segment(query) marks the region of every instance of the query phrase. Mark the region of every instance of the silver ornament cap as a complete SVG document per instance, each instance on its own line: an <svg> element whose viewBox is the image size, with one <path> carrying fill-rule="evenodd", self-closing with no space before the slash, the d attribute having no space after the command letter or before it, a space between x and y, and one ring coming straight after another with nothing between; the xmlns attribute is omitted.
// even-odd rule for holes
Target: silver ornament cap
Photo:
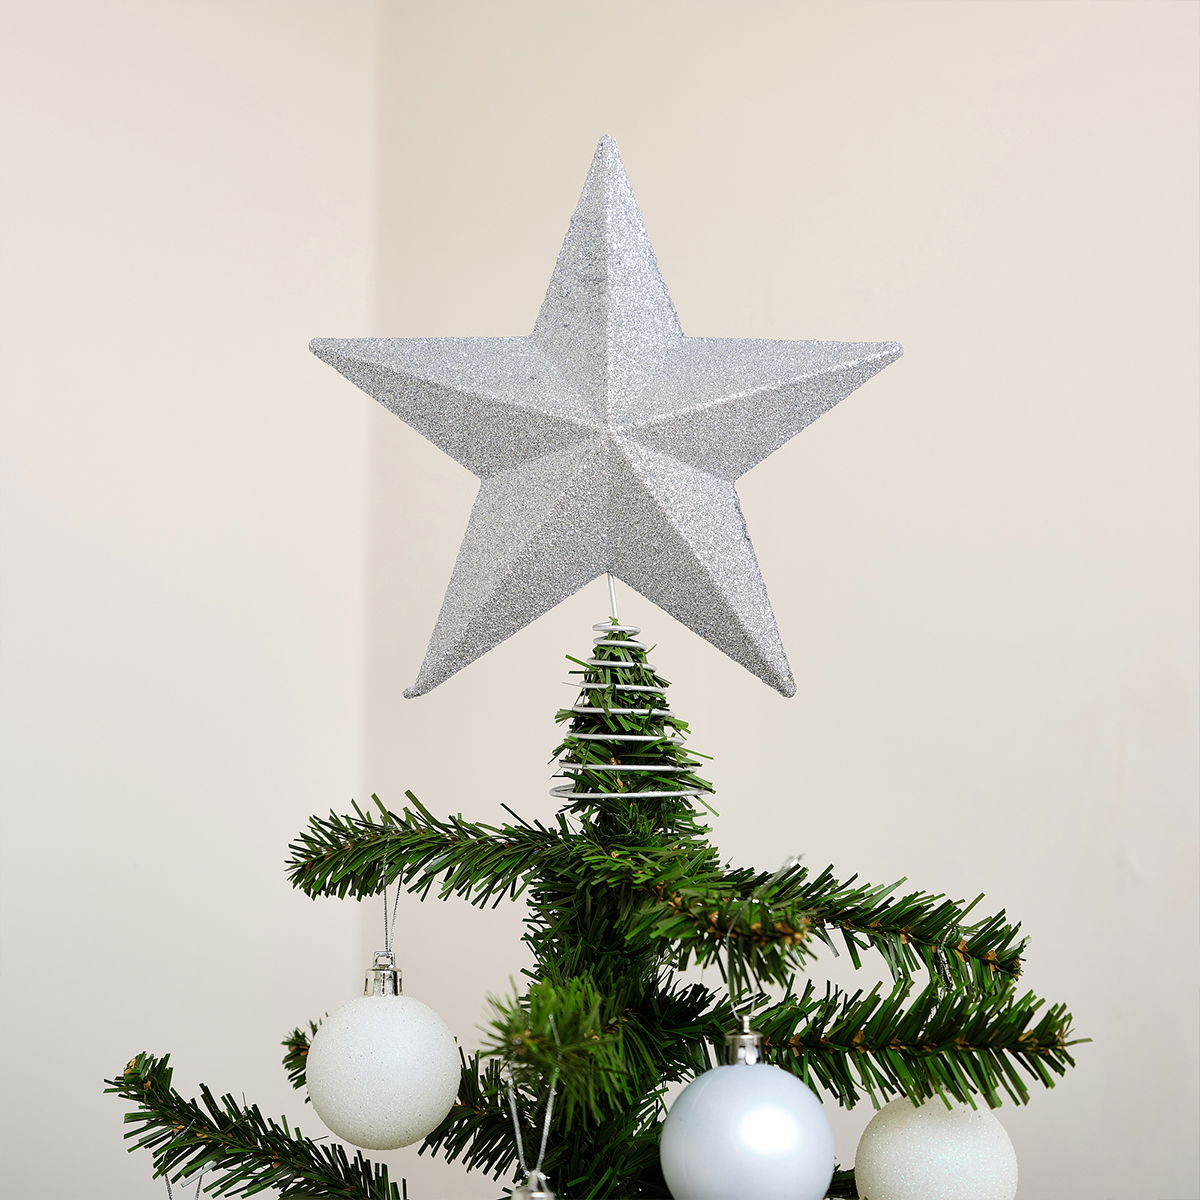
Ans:
<svg viewBox="0 0 1200 1200"><path fill-rule="evenodd" d="M748 1016L742 1016L737 1030L725 1035L726 1063L731 1065L742 1064L756 1064L762 1060L762 1035L757 1031L752 1029Z"/></svg>
<svg viewBox="0 0 1200 1200"><path fill-rule="evenodd" d="M372 966L365 975L364 996L399 996L402 992L402 973L396 966L394 954L389 951L376 951Z"/></svg>
<svg viewBox="0 0 1200 1200"><path fill-rule="evenodd" d="M538 1170L530 1173L525 1182L517 1187L512 1194L512 1200L557 1200L556 1194L552 1191L544 1176Z"/></svg>

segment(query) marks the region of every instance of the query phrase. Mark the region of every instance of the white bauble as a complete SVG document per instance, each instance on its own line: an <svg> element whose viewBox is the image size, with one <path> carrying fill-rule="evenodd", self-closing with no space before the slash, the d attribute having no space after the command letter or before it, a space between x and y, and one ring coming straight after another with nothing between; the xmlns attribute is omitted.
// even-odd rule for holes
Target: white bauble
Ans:
<svg viewBox="0 0 1200 1200"><path fill-rule="evenodd" d="M660 1147L661 1167L674 1200L731 1200L736 1197L758 1200L824 1200L834 1167L834 1136L821 1104L811 1090L795 1076L778 1067L762 1063L738 1063L715 1068L695 1078L674 1102L664 1123Z"/></svg>
<svg viewBox="0 0 1200 1200"><path fill-rule="evenodd" d="M376 1150L394 1149L420 1141L440 1123L450 1110L460 1085L461 1063L452 1033L438 1014L421 1002L405 995L366 995L348 1002L323 1021L312 1040L306 1063L307 1090L315 1112L331 1131L356 1146Z"/></svg>
<svg viewBox="0 0 1200 1200"><path fill-rule="evenodd" d="M1013 1145L999 1120L988 1109L957 1105L949 1109L937 1098L916 1107L909 1099L898 1099L885 1106L868 1124L858 1145L855 1167L856 1187L863 1200L1016 1200L1018 1168Z"/></svg>

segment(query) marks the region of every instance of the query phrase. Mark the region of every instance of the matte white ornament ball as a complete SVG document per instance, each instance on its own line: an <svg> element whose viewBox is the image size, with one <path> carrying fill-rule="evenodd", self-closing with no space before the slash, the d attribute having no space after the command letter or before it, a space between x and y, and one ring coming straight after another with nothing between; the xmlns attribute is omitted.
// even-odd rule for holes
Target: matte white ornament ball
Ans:
<svg viewBox="0 0 1200 1200"><path fill-rule="evenodd" d="M1016 1200L1019 1167L1013 1146L1002 1124L988 1109L957 1105L948 1110L942 1100L933 1099L919 1106L904 1098L890 1102L868 1124L858 1145L855 1167L856 1187L863 1200Z"/></svg>
<svg viewBox="0 0 1200 1200"><path fill-rule="evenodd" d="M695 1078L674 1102L664 1123L660 1147L661 1167L674 1200L824 1200L834 1170L834 1137L820 1100L796 1076L771 1064L742 1062L715 1068Z"/></svg>
<svg viewBox="0 0 1200 1200"><path fill-rule="evenodd" d="M404 995L365 995L349 1001L323 1021L313 1038L306 1062L307 1089L313 1107L323 1123L335 1134L358 1147L375 1150L396 1149L421 1140L440 1124L452 1107L460 1083L461 1065L453 1035L439 1015L420 1001Z"/></svg>

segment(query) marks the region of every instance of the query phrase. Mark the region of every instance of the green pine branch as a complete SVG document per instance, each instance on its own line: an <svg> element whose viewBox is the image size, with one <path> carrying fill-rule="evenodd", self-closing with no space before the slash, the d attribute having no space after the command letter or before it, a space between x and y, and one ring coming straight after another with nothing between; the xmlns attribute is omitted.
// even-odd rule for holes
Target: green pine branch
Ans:
<svg viewBox="0 0 1200 1200"><path fill-rule="evenodd" d="M300 1089L306 1086L306 1062L312 1037L318 1031L320 1022L309 1021L307 1034L301 1027L295 1028L282 1043L286 1052L283 1059L283 1065L289 1081L294 1088Z"/></svg>
<svg viewBox="0 0 1200 1200"><path fill-rule="evenodd" d="M327 896L362 898L380 893L398 879L424 899L436 886L441 899L455 894L481 907L520 897L526 878L566 854L563 830L551 830L540 824L491 826L470 822L459 816L437 818L410 792L404 793L412 806L393 813L373 794L378 816L370 816L355 802L352 814L310 817L308 826L291 842L287 873L292 885L312 897Z"/></svg>
<svg viewBox="0 0 1200 1200"><path fill-rule="evenodd" d="M896 895L904 880L890 885L857 884L856 877L839 883L830 866L815 876L798 866L768 887L770 876L748 871L731 871L716 879L673 888L651 883L656 903L646 907L641 928L681 944L697 962L731 967L751 980L786 984L797 968L814 955L816 940L836 952L843 946L859 968L866 950L880 953L895 980L908 980L921 969L951 985L991 991L1007 991L1020 972L1025 940L1002 912L975 924L967 919L979 900L966 904L923 891Z"/></svg>
<svg viewBox="0 0 1200 1200"><path fill-rule="evenodd" d="M105 1081L107 1093L117 1094L131 1106L125 1117L133 1149L151 1149L156 1175L179 1183L205 1175L204 1192L216 1196L250 1196L269 1191L285 1200L408 1200L407 1187L390 1182L386 1168L357 1153L351 1157L339 1143L320 1145L286 1123L265 1118L256 1106L239 1104L229 1094L218 1099L202 1084L200 1102L186 1100L173 1087L169 1057L138 1054L118 1077ZM420 1147L420 1153L436 1153L497 1178L516 1175L517 1163L500 1061L494 1059L485 1066L474 1056L465 1066L459 1095L449 1115ZM606 1200L615 1195L668 1198L658 1167L657 1130L647 1133L644 1113L636 1109L628 1114L628 1129L615 1129L611 1119L593 1128L598 1139L629 1138L619 1162L610 1162L572 1177L571 1155L553 1143L546 1163L564 1187L595 1186L595 1190L575 1193L593 1200ZM829 1200L855 1196L852 1172L838 1172L829 1191ZM520 1105L535 1120L545 1096L521 1093ZM308 1043L308 1035L298 1028L285 1044L290 1052Z"/></svg>
<svg viewBox="0 0 1200 1200"><path fill-rule="evenodd" d="M830 986L820 995L810 982L801 995L788 997L753 1014L754 1027L763 1034L766 1059L789 1068L849 1109L865 1094L876 1106L901 1094L917 1100L940 1096L971 1104L979 1100L994 1108L1006 1098L1017 1105L1029 1102L1029 1081L1049 1088L1075 1063L1070 1048L1082 1041L1072 1039L1071 1018L1063 1005L1048 1007L1032 993L1018 998L995 993L952 992L932 984L903 1006L913 988L902 981L884 995L880 987L848 994Z"/></svg>
<svg viewBox="0 0 1200 1200"><path fill-rule="evenodd" d="M493 1016L488 1026L483 1055L496 1057L507 1063L515 1085L533 1092L546 1090L553 1079L557 1092L556 1106L563 1121L569 1125L604 1119L606 1110L631 1099L630 1085L655 1069L655 1057L631 1028L631 1021L611 996L603 995L591 979L576 976L557 983L546 978L532 983L523 997L492 1000Z"/></svg>
<svg viewBox="0 0 1200 1200"><path fill-rule="evenodd" d="M856 883L857 876L839 884L829 867L812 879L804 868L799 868L790 879L781 880L778 896L780 902L801 905L810 911L817 934L833 949L840 938L856 968L861 965L861 952L869 947L882 954L895 979L906 978L919 968L957 985L972 985L985 990L1008 988L1020 974L1026 942L1018 926L1009 923L1003 910L978 922L968 919L983 897L964 903L941 895L919 892L895 895L906 880L883 886Z"/></svg>
<svg viewBox="0 0 1200 1200"><path fill-rule="evenodd" d="M386 1167L372 1164L359 1153L351 1157L340 1143L321 1144L290 1128L285 1118L279 1121L264 1117L256 1106L237 1103L230 1094L217 1099L207 1086L201 1085L199 1102L186 1099L173 1088L169 1056L157 1057L143 1053L133 1058L121 1075L105 1081L107 1093L115 1093L133 1107L125 1114L131 1151L144 1147L152 1152L156 1174L178 1182L205 1174L204 1191L215 1196L251 1196L270 1189L286 1200L403 1200L401 1189L389 1181Z"/></svg>

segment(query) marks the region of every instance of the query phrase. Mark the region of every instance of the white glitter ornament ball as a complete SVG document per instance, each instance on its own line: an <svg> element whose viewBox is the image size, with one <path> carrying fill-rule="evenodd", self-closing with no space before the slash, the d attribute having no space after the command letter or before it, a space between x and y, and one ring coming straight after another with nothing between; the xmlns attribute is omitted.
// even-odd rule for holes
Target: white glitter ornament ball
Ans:
<svg viewBox="0 0 1200 1200"><path fill-rule="evenodd" d="M940 1099L931 1100L919 1106L904 1098L890 1102L868 1124L858 1145L855 1167L856 1187L863 1200L1016 1200L1019 1168L1013 1146L1002 1124L988 1109L957 1105L948 1110Z"/></svg>
<svg viewBox="0 0 1200 1200"><path fill-rule="evenodd" d="M834 1167L834 1138L820 1100L795 1075L770 1064L745 1062L717 1067L697 1077L676 1099L663 1125L660 1147L661 1167L674 1200L731 1200L737 1196L755 1200L824 1200Z"/></svg>
<svg viewBox="0 0 1200 1200"><path fill-rule="evenodd" d="M306 1062L307 1090L315 1112L332 1132L358 1147L375 1150L397 1149L421 1140L440 1124L451 1108L460 1084L461 1062L453 1036L441 1017L424 1003L404 995L365 995L350 1001L324 1020L313 1038Z"/></svg>

